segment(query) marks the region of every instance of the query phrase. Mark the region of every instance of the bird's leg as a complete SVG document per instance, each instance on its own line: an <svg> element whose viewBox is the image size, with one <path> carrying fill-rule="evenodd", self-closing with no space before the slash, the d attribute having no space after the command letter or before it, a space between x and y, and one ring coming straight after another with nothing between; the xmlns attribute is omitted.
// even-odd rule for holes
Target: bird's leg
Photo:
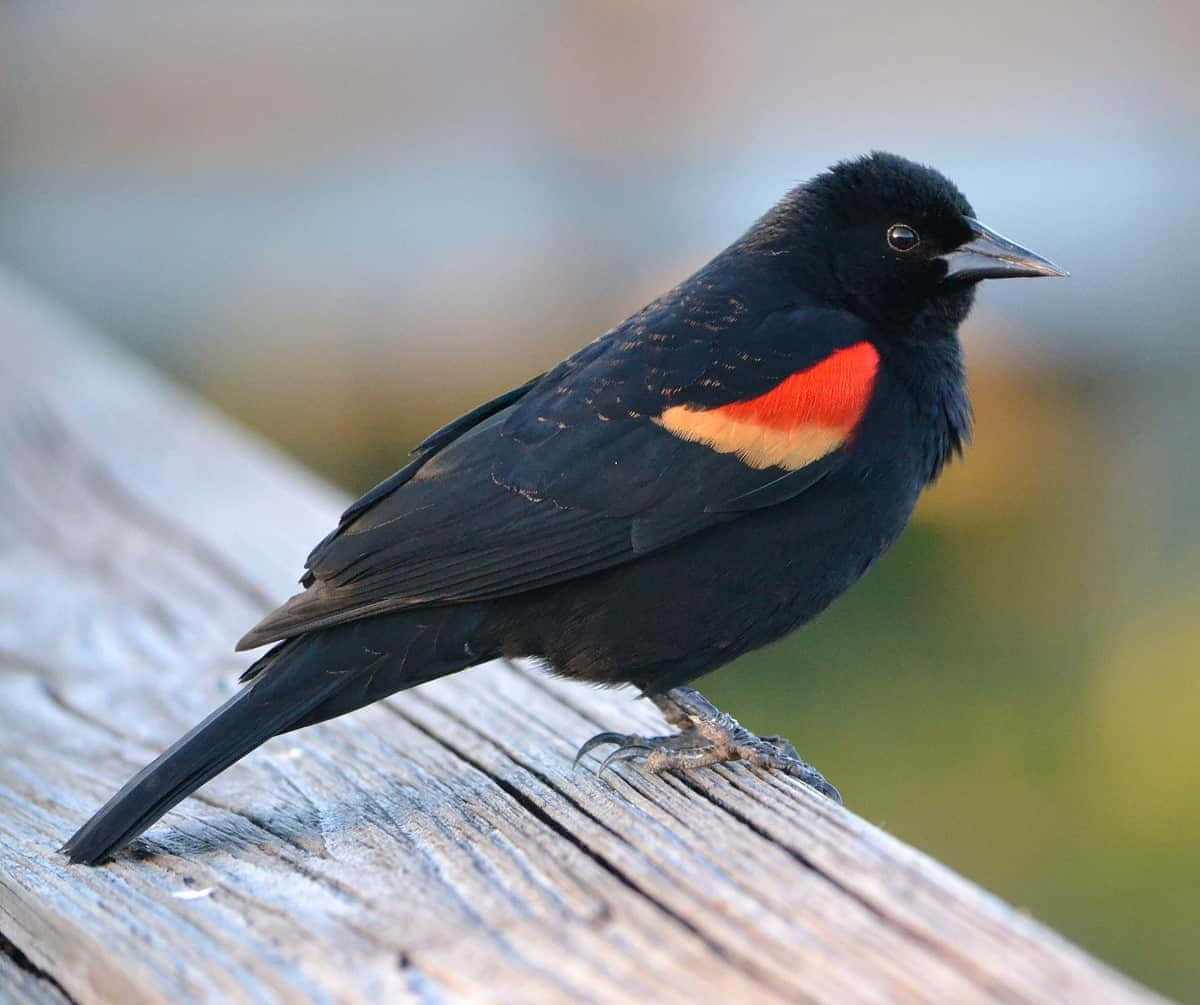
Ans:
<svg viewBox="0 0 1200 1005"><path fill-rule="evenodd" d="M736 719L718 709L694 689L681 686L662 694L648 694L669 724L681 731L671 736L645 737L608 732L595 735L582 746L576 756L576 763L591 750L606 744L616 744L616 749L605 758L600 771L619 761L641 761L643 770L651 773L685 770L741 759L757 767L783 771L837 802L841 802L840 794L817 770L801 759L793 745L782 737L759 737L743 727Z"/></svg>

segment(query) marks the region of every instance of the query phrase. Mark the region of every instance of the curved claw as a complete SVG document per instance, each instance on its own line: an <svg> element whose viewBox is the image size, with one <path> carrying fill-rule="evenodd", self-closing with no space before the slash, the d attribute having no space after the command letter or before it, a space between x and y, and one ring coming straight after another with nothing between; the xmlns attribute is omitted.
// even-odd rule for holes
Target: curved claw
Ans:
<svg viewBox="0 0 1200 1005"><path fill-rule="evenodd" d="M784 769L788 775L795 777L811 788L840 805L843 801L839 790L825 779L819 771L799 758L794 758L796 763L786 765Z"/></svg>
<svg viewBox="0 0 1200 1005"><path fill-rule="evenodd" d="M608 755L602 763L597 775L599 778L612 764L632 760L645 756L645 752L653 749L650 744L643 742L638 742L636 737L626 738L632 742L628 742L618 748Z"/></svg>
<svg viewBox="0 0 1200 1005"><path fill-rule="evenodd" d="M840 805L844 804L839 790L818 773L816 773L816 779L807 783L813 788L833 801Z"/></svg>
<svg viewBox="0 0 1200 1005"><path fill-rule="evenodd" d="M592 737L581 746L575 756L573 764L573 770L577 768L581 759L597 747L607 744L615 744L620 748L636 738L623 734L609 731L600 733Z"/></svg>

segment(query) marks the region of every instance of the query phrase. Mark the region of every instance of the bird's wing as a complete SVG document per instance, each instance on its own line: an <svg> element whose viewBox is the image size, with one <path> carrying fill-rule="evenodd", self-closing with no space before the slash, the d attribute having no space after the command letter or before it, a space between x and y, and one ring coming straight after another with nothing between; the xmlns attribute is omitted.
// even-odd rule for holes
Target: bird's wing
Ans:
<svg viewBox="0 0 1200 1005"><path fill-rule="evenodd" d="M544 372L518 387L510 390L480 405L435 431L413 449L411 462L369 490L342 513L335 534L367 510L411 479L425 462L444 446L452 442L465 432L520 399L545 377Z"/></svg>
<svg viewBox="0 0 1200 1005"><path fill-rule="evenodd" d="M792 500L837 465L872 392L879 358L856 318L833 311L791 310L756 319L753 325L690 327L644 312L531 383L481 407L430 438L415 461L349 508L340 526L309 555L304 590L275 611L241 640L242 649L357 618L402 608L496 598L555 584L630 561L751 510Z"/></svg>

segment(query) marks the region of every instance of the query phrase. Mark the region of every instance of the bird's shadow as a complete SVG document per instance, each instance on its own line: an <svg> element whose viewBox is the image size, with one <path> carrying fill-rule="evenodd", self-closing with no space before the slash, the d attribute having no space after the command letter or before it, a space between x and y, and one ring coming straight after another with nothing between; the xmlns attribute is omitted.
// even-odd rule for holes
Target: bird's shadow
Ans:
<svg viewBox="0 0 1200 1005"><path fill-rule="evenodd" d="M458 814L477 820L482 814L486 779L468 770L461 776L429 789L400 778L386 778L370 784L360 784L333 798L279 797L266 804L249 798L236 804L201 793L195 797L210 809L202 814L190 812L183 820L167 818L108 861L131 861L139 863L183 859L215 865L221 857L260 853L295 865L316 859L353 858L356 862L375 853L390 856L431 843L428 836L440 803L452 804Z"/></svg>

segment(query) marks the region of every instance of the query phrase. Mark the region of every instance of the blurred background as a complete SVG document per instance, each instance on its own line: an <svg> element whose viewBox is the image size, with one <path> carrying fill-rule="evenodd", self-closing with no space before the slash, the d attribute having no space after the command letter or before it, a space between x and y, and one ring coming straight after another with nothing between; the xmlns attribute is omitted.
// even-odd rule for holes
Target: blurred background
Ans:
<svg viewBox="0 0 1200 1005"><path fill-rule="evenodd" d="M77 5L10 1L0 7L0 261L351 492L389 474L424 432L554 363L705 262L792 185L842 157L881 147L935 164L960 184L985 222L1072 270L1070 281L986 285L964 334L978 424L974 448L923 501L908 535L862 584L806 632L714 675L705 692L757 731L786 734L841 787L852 807L1159 989L1186 998L1200 988L1200 462L1199 283L1200 9L1193 3L846 4L687 2L336 4Z"/></svg>

